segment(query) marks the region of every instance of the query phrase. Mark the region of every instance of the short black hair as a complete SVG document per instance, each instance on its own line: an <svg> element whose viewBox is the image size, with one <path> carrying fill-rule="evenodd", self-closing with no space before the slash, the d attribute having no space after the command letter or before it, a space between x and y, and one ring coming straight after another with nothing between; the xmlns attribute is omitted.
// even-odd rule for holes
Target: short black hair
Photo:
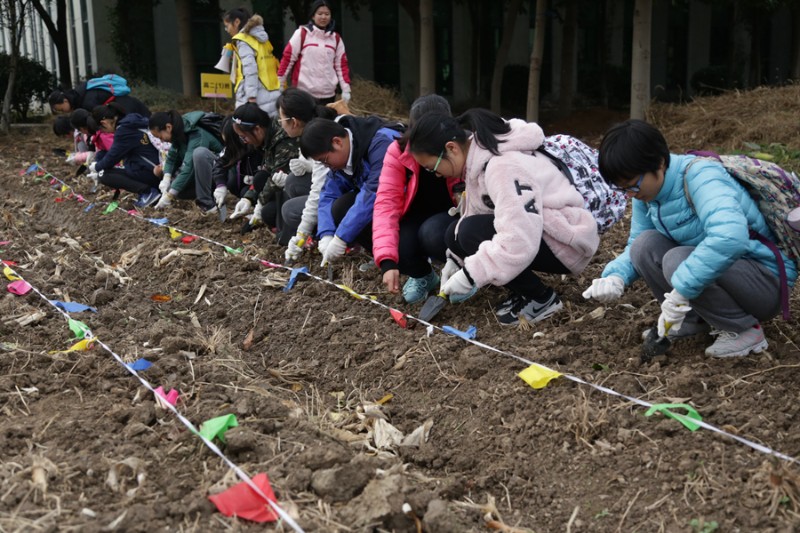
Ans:
<svg viewBox="0 0 800 533"><path fill-rule="evenodd" d="M631 119L613 126L606 132L600 144L598 160L598 167L601 174L607 183L614 185L618 185L629 182L643 173L658 171L662 164L668 169L670 161L670 155L667 143L663 135L656 127L641 120Z"/></svg>
<svg viewBox="0 0 800 533"><path fill-rule="evenodd" d="M70 115L57 115L53 123L53 131L56 136L64 136L72 133L74 130L70 123Z"/></svg>

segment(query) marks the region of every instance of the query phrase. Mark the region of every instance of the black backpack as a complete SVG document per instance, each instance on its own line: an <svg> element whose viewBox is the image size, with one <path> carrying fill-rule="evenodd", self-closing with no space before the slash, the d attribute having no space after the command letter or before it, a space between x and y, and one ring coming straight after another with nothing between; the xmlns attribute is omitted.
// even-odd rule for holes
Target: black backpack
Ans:
<svg viewBox="0 0 800 533"><path fill-rule="evenodd" d="M222 125L224 118L222 115L211 112L206 112L196 124L213 135L222 143Z"/></svg>

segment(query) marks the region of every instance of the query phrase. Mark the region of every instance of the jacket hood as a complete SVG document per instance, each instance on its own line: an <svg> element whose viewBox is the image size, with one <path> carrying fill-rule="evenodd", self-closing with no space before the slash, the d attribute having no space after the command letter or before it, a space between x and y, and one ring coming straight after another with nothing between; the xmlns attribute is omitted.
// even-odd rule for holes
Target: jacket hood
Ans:
<svg viewBox="0 0 800 533"><path fill-rule="evenodd" d="M188 133L189 132L194 130L198 127L197 125L201 118L205 115L205 111L195 111L184 114L182 117L184 124L184 131Z"/></svg>
<svg viewBox="0 0 800 533"><path fill-rule="evenodd" d="M509 133L498 136L498 151L502 154L508 152L519 152L532 153L542 145L545 138L542 128L537 124L518 119L511 119L507 121L510 127ZM478 144L473 136L473 145L477 150L470 150L467 165L469 174L482 171L486 164L494 156L491 152Z"/></svg>
<svg viewBox="0 0 800 533"><path fill-rule="evenodd" d="M257 14L250 17L250 18L240 32L249 34L255 38L260 42L264 42L268 40L268 35L263 26L263 18Z"/></svg>
<svg viewBox="0 0 800 533"><path fill-rule="evenodd" d="M135 129L148 130L149 128L149 120L148 118L136 113L129 113L119 121L118 127L125 125Z"/></svg>

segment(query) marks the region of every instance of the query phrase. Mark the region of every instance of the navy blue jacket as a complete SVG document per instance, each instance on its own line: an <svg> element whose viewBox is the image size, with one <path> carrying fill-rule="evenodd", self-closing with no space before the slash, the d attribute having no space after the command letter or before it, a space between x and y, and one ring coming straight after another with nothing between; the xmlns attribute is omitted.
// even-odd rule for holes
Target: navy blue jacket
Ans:
<svg viewBox="0 0 800 533"><path fill-rule="evenodd" d="M141 115L133 113L125 116L118 122L111 148L103 154L98 155L96 170L105 170L113 168L118 162L123 161L126 172L133 177L137 177L146 181L152 181L154 167L159 164L159 155L157 149L152 145L146 132L148 128L148 119Z"/></svg>

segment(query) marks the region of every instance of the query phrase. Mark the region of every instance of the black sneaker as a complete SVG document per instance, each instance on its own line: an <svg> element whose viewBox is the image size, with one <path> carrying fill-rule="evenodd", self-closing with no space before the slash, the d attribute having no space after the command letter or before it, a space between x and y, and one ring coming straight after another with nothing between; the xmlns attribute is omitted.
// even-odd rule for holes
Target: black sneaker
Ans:
<svg viewBox="0 0 800 533"><path fill-rule="evenodd" d="M506 314L514 308L517 304L523 297L520 295L515 293L511 293L509 297L499 303L495 307L495 312L498 316Z"/></svg>
<svg viewBox="0 0 800 533"><path fill-rule="evenodd" d="M538 301L532 298L521 296L513 307L503 314L497 313L498 321L503 325L517 325L521 316L529 323L534 323L547 318L563 308L563 305L556 293L551 290L550 295L543 301Z"/></svg>

